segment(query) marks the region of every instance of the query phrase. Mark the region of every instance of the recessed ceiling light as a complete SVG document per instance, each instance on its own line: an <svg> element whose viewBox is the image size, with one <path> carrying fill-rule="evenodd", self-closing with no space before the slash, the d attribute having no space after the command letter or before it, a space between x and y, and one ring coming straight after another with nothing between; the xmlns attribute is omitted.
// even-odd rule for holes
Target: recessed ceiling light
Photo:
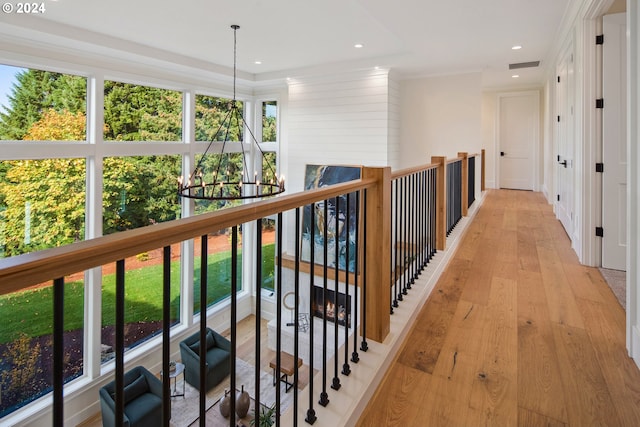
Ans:
<svg viewBox="0 0 640 427"><path fill-rule="evenodd" d="M259 65L263 64L262 63L262 61L258 60L257 59L254 63L254 64Z"/></svg>
<svg viewBox="0 0 640 427"><path fill-rule="evenodd" d="M512 75L512 78L519 78L520 76L516 74L517 75Z"/></svg>
<svg viewBox="0 0 640 427"><path fill-rule="evenodd" d="M360 43L358 43L353 46L356 48L363 48L364 45Z"/></svg>
<svg viewBox="0 0 640 427"><path fill-rule="evenodd" d="M518 45L514 45L512 48L512 50L518 50L522 49L522 46Z"/></svg>

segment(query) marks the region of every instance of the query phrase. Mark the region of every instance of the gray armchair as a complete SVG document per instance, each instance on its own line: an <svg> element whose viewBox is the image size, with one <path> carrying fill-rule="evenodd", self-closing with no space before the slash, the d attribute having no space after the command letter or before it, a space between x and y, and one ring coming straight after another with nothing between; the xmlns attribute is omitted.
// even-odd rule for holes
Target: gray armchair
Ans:
<svg viewBox="0 0 640 427"><path fill-rule="evenodd" d="M205 386L207 391L222 381L230 373L230 357L231 345L228 340L209 328L207 328L206 339L206 381ZM180 342L180 349L182 362L185 366L185 380L199 391L200 387L199 373L200 373L199 357L200 347L200 333L199 331Z"/></svg>
<svg viewBox="0 0 640 427"><path fill-rule="evenodd" d="M142 366L137 366L124 374L124 427L155 427L162 424L162 382ZM111 427L116 425L115 408L115 381L110 382L99 390L103 427Z"/></svg>

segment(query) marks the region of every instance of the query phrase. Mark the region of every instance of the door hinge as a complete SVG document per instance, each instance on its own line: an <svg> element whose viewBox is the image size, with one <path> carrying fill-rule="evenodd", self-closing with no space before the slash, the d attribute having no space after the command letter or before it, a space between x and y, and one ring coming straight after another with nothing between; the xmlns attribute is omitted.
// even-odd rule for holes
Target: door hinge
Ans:
<svg viewBox="0 0 640 427"><path fill-rule="evenodd" d="M603 227L596 227L595 232L596 236L599 237L603 237L604 231L603 232Z"/></svg>
<svg viewBox="0 0 640 427"><path fill-rule="evenodd" d="M604 171L604 164L602 163L596 163L596 172L603 173Z"/></svg>
<svg viewBox="0 0 640 427"><path fill-rule="evenodd" d="M557 81L559 84L561 80L560 76L557 76Z"/></svg>
<svg viewBox="0 0 640 427"><path fill-rule="evenodd" d="M558 115L557 118L557 122L560 122L560 115Z"/></svg>
<svg viewBox="0 0 640 427"><path fill-rule="evenodd" d="M560 200L560 196L558 193L557 198L558 203Z"/></svg>
<svg viewBox="0 0 640 427"><path fill-rule="evenodd" d="M602 98L598 99L596 99L596 108L601 109L604 107L604 99Z"/></svg>
<svg viewBox="0 0 640 427"><path fill-rule="evenodd" d="M596 45L602 45L604 42L604 35L597 35L596 38Z"/></svg>

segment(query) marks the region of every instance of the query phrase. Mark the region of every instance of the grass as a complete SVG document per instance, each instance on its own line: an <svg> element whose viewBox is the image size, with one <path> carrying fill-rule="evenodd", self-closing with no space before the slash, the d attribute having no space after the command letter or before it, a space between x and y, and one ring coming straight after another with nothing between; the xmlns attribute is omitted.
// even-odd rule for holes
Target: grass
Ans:
<svg viewBox="0 0 640 427"><path fill-rule="evenodd" d="M21 332L33 337L51 334L53 329L53 286L47 286L36 289L0 296L0 344L10 342L16 339ZM156 264L126 272L125 285L125 323L158 321L162 320L162 264ZM230 250L209 255L207 275L208 279L207 300L209 305L228 297L231 289L231 275ZM84 281L76 281L65 284L65 308L64 313L65 331L84 328ZM115 273L103 276L102 295L102 326L115 324ZM171 320L179 319L180 297L180 261L173 261L171 265ZM273 288L273 273L275 244L263 245L263 285L267 288ZM194 312L200 312L200 259L196 257L194 276ZM240 284L242 267L238 265L238 279Z"/></svg>

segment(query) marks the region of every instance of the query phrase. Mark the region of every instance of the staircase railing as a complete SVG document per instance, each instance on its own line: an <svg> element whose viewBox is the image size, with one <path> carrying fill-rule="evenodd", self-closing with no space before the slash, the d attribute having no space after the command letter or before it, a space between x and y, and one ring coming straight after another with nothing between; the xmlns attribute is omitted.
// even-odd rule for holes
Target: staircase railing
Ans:
<svg viewBox="0 0 640 427"><path fill-rule="evenodd" d="M446 237L462 214L462 191L475 195L475 182L467 176L467 155L450 161L442 157L432 157L432 164L392 173L390 168L362 168L361 179L173 221L0 260L0 295L15 293L34 285L50 282L53 288L53 426L64 425L64 302L65 276L111 264L116 264L115 345L115 385L116 419L121 420L124 413L125 333L125 297L128 286L125 273L125 259L162 247L163 278L162 371L170 372L171 245L201 238L200 282L201 312L206 314L208 234L231 228L230 333L232 361L236 355L238 313L237 309L238 283L239 230L254 224L257 229L255 246L256 308L255 367L261 364L261 267L263 262L260 226L263 219L275 215L277 219L276 255L275 373L282 372L285 352L309 365L308 404L305 421L312 425L316 419L314 401L323 406L329 405L329 393L339 393L342 381L347 381L352 365L359 362L361 352L367 352L367 340L383 341L389 332L390 316L436 251L444 249ZM302 314L299 298L306 286L308 293L319 292L322 302L320 319L310 319L308 332L298 320ZM294 293L293 332L285 337L282 310L284 288ZM303 239L301 218L309 214L310 228L310 244L310 262L302 261L300 252ZM170 379L167 374L163 379L163 425L169 426L170 408ZM286 412L295 418L302 403L298 401L299 365L296 361L293 370L293 411ZM254 397L256 414L264 397L256 370ZM294 236L295 255L284 254L283 235ZM276 426L283 412L280 387L275 388ZM199 406L200 425L206 425L206 398L201 392ZM236 363L230 363L230 389L236 388ZM202 314L199 327L201 338L205 336L208 317ZM316 395L313 372L321 372L320 394ZM290 283L283 284L284 269L290 270ZM344 296L344 306L340 307L338 293ZM316 339L315 328L321 328L321 337ZM346 243L337 236L344 233L347 237ZM301 333L309 339L302 344ZM201 357L201 373L206 359ZM228 425L236 425L231 416ZM449 185L448 174L454 179Z"/></svg>

